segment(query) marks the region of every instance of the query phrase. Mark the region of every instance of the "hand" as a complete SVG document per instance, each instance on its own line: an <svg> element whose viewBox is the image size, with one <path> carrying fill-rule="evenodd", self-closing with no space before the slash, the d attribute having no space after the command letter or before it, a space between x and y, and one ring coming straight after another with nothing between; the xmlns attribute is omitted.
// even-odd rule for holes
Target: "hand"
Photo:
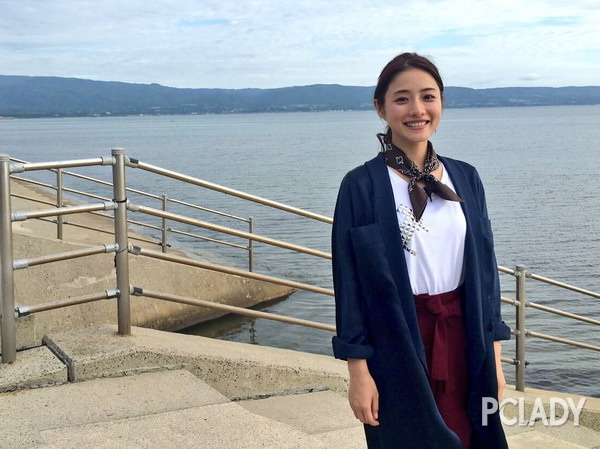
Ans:
<svg viewBox="0 0 600 449"><path fill-rule="evenodd" d="M500 401L502 398L504 389L506 385L506 382L502 366L501 357L501 343L498 341L494 341L494 350L495 356L496 372L498 387L498 400Z"/></svg>
<svg viewBox="0 0 600 449"><path fill-rule="evenodd" d="M356 418L360 420L363 424L368 424L372 426L378 426L379 397L376 385L368 370L366 360L362 359L348 359L348 365L350 377L350 382L348 392L348 400Z"/></svg>

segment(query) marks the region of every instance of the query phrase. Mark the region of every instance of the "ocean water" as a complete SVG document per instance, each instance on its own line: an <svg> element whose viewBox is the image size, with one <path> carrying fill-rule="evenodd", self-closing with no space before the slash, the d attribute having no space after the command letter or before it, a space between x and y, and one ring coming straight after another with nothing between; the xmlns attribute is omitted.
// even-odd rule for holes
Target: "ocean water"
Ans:
<svg viewBox="0 0 600 449"><path fill-rule="evenodd" d="M75 118L0 120L0 152L23 160L40 161L109 156L111 147L124 147L129 157L325 215L332 216L339 182L347 171L375 155L379 145L375 136L384 126L375 113L363 111L307 113ZM596 193L600 168L600 105L549 107L472 109L448 109L432 141L439 154L464 160L476 166L485 184L499 264L511 268L520 263L533 272L600 293L600 196ZM301 218L130 168L127 173L128 186L253 219L256 233L329 252L330 225ZM528 339L527 385L600 397L600 353L534 339ZM237 317L228 317L187 330L193 333L237 341L329 354L331 333L269 321ZM255 243L255 271L331 288L330 262ZM527 329L600 346L600 328L528 308ZM600 300L576 294L528 280L528 300L600 320ZM298 291L285 301L268 304L262 310L334 324L334 309L332 297ZM171 245L216 262L246 267L247 252L171 234ZM245 230L247 224L172 205L169 210ZM108 189L67 177L65 185L111 197ZM109 181L110 171L104 166L73 171ZM514 277L501 275L503 296L514 297ZM509 325L515 326L514 307L503 305L503 315ZM172 227L214 238L212 233L173 223ZM158 202L131 194L130 200L159 208ZM514 356L514 342L504 344L504 355ZM157 220L132 214L132 219L158 225ZM505 364L507 379L512 382L514 368ZM242 239L218 237L233 243L246 244Z"/></svg>

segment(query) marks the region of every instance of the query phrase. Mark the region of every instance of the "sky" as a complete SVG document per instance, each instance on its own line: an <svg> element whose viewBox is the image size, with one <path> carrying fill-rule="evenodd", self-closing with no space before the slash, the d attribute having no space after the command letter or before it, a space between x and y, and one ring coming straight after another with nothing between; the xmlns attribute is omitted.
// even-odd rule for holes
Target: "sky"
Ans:
<svg viewBox="0 0 600 449"><path fill-rule="evenodd" d="M161 85L186 88L270 88L319 84L374 86L382 67L396 55L405 51L414 51L429 57L438 65L446 85L476 88L522 86L573 86L600 85L600 0L278 0L0 0L0 75L54 76Z"/></svg>

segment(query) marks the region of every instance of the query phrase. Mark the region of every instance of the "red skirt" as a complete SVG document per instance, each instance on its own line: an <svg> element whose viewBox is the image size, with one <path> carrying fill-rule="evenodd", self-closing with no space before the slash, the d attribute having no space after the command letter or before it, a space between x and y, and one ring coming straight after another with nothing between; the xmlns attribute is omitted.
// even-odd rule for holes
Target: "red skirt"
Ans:
<svg viewBox="0 0 600 449"><path fill-rule="evenodd" d="M429 380L438 409L447 426L458 435L465 449L469 447L472 430L467 411L468 373L467 345L465 328L462 315L462 289L460 288L451 292L435 295L414 295L419 326L425 349L429 373Z"/></svg>

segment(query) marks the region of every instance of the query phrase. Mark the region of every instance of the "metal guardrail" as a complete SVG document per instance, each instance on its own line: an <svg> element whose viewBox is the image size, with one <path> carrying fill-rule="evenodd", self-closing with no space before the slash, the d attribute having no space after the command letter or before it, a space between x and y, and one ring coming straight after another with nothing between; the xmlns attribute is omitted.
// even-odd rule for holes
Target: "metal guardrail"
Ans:
<svg viewBox="0 0 600 449"><path fill-rule="evenodd" d="M248 271L196 260L167 253L167 231L245 249L252 247L252 242L256 241L326 259L332 258L329 253L257 235L253 232L251 220L159 195L126 188L125 167L136 168L274 208L322 222L333 223L331 218L252 195L125 157L123 149L112 149L112 158L101 158L55 162L31 163L14 159L18 163L11 166L9 156L0 155L0 271L2 326L2 363L11 363L16 359L15 332L17 318L33 313L105 299L117 298L118 318L118 332L122 335L130 335L130 295L143 296L220 310L224 312L274 320L335 332L335 326L215 303L129 285L129 256L143 256L273 283L301 290L332 296L333 290L253 272L251 256ZM14 294L14 271L34 265L84 257L104 252L114 252L117 280L115 289L93 294L28 306L15 307ZM113 210L115 241L104 245L35 258L12 260L12 222L36 218L44 220L52 216L56 216L57 236L62 237L63 215L85 212L98 213L97 210ZM524 266L518 266L514 269L498 266L499 272L516 277L516 298L502 298L502 302L516 306L516 327L510 330L516 338L515 359L503 357L502 361L516 366L516 388L521 391L525 388L526 338L537 338L600 352L600 346L575 341L528 330L526 326L526 309L531 308L598 326L598 320L527 301L526 279L531 279L599 299L600 294L528 272ZM10 173L20 173L34 170L53 170L57 175L57 186L32 180L20 179L57 190L57 204L37 199L38 202L57 207L39 211L11 212ZM249 226L249 233L168 212L166 204L170 202L246 222ZM130 244L127 229L128 223L145 226L162 231L162 253ZM64 187L61 180L64 174L112 187L113 193L112 201L100 196ZM248 247L169 228L166 221L175 221L249 240ZM113 179L112 183L69 172L63 169L92 165L112 165ZM162 201L162 210L134 204L127 200L127 191ZM73 193L104 202L99 204L87 204L75 206L64 206L62 192ZM127 211L140 212L163 219L161 227L128 220Z"/></svg>
<svg viewBox="0 0 600 449"><path fill-rule="evenodd" d="M63 183L64 175L108 187L113 188L113 183L59 168L49 170L56 174L56 185L11 174L11 179L16 179L22 182L46 188L56 191L56 203L14 194L12 196L21 198L56 207L64 207L64 193L69 193L87 198L93 198L101 201L110 202L109 198L76 189L65 187ZM167 252L171 245L168 238L169 233L187 236L196 239L244 250L248 252L248 270L253 272L254 256L253 240L248 239L248 245L242 245L179 230L168 226L168 219L163 216L161 227L133 220L128 220L128 224L161 231L161 241L157 243L161 246L163 252ZM247 223L249 233L253 234L253 217L246 218L172 198L165 195L158 195L127 187L126 192L135 194L148 198L161 201L162 211L167 212L169 203L174 204ZM57 239L63 239L63 229L66 224L77 227L90 229L99 232L106 232L102 229L96 228L90 228L80 224L65 222L61 216L57 216L55 222L57 226ZM29 163L23 159L10 158L10 160L24 166ZM133 239L149 243L156 243L150 240L137 237ZM92 212L100 216L113 218L105 214ZM15 173L29 170L19 169Z"/></svg>

